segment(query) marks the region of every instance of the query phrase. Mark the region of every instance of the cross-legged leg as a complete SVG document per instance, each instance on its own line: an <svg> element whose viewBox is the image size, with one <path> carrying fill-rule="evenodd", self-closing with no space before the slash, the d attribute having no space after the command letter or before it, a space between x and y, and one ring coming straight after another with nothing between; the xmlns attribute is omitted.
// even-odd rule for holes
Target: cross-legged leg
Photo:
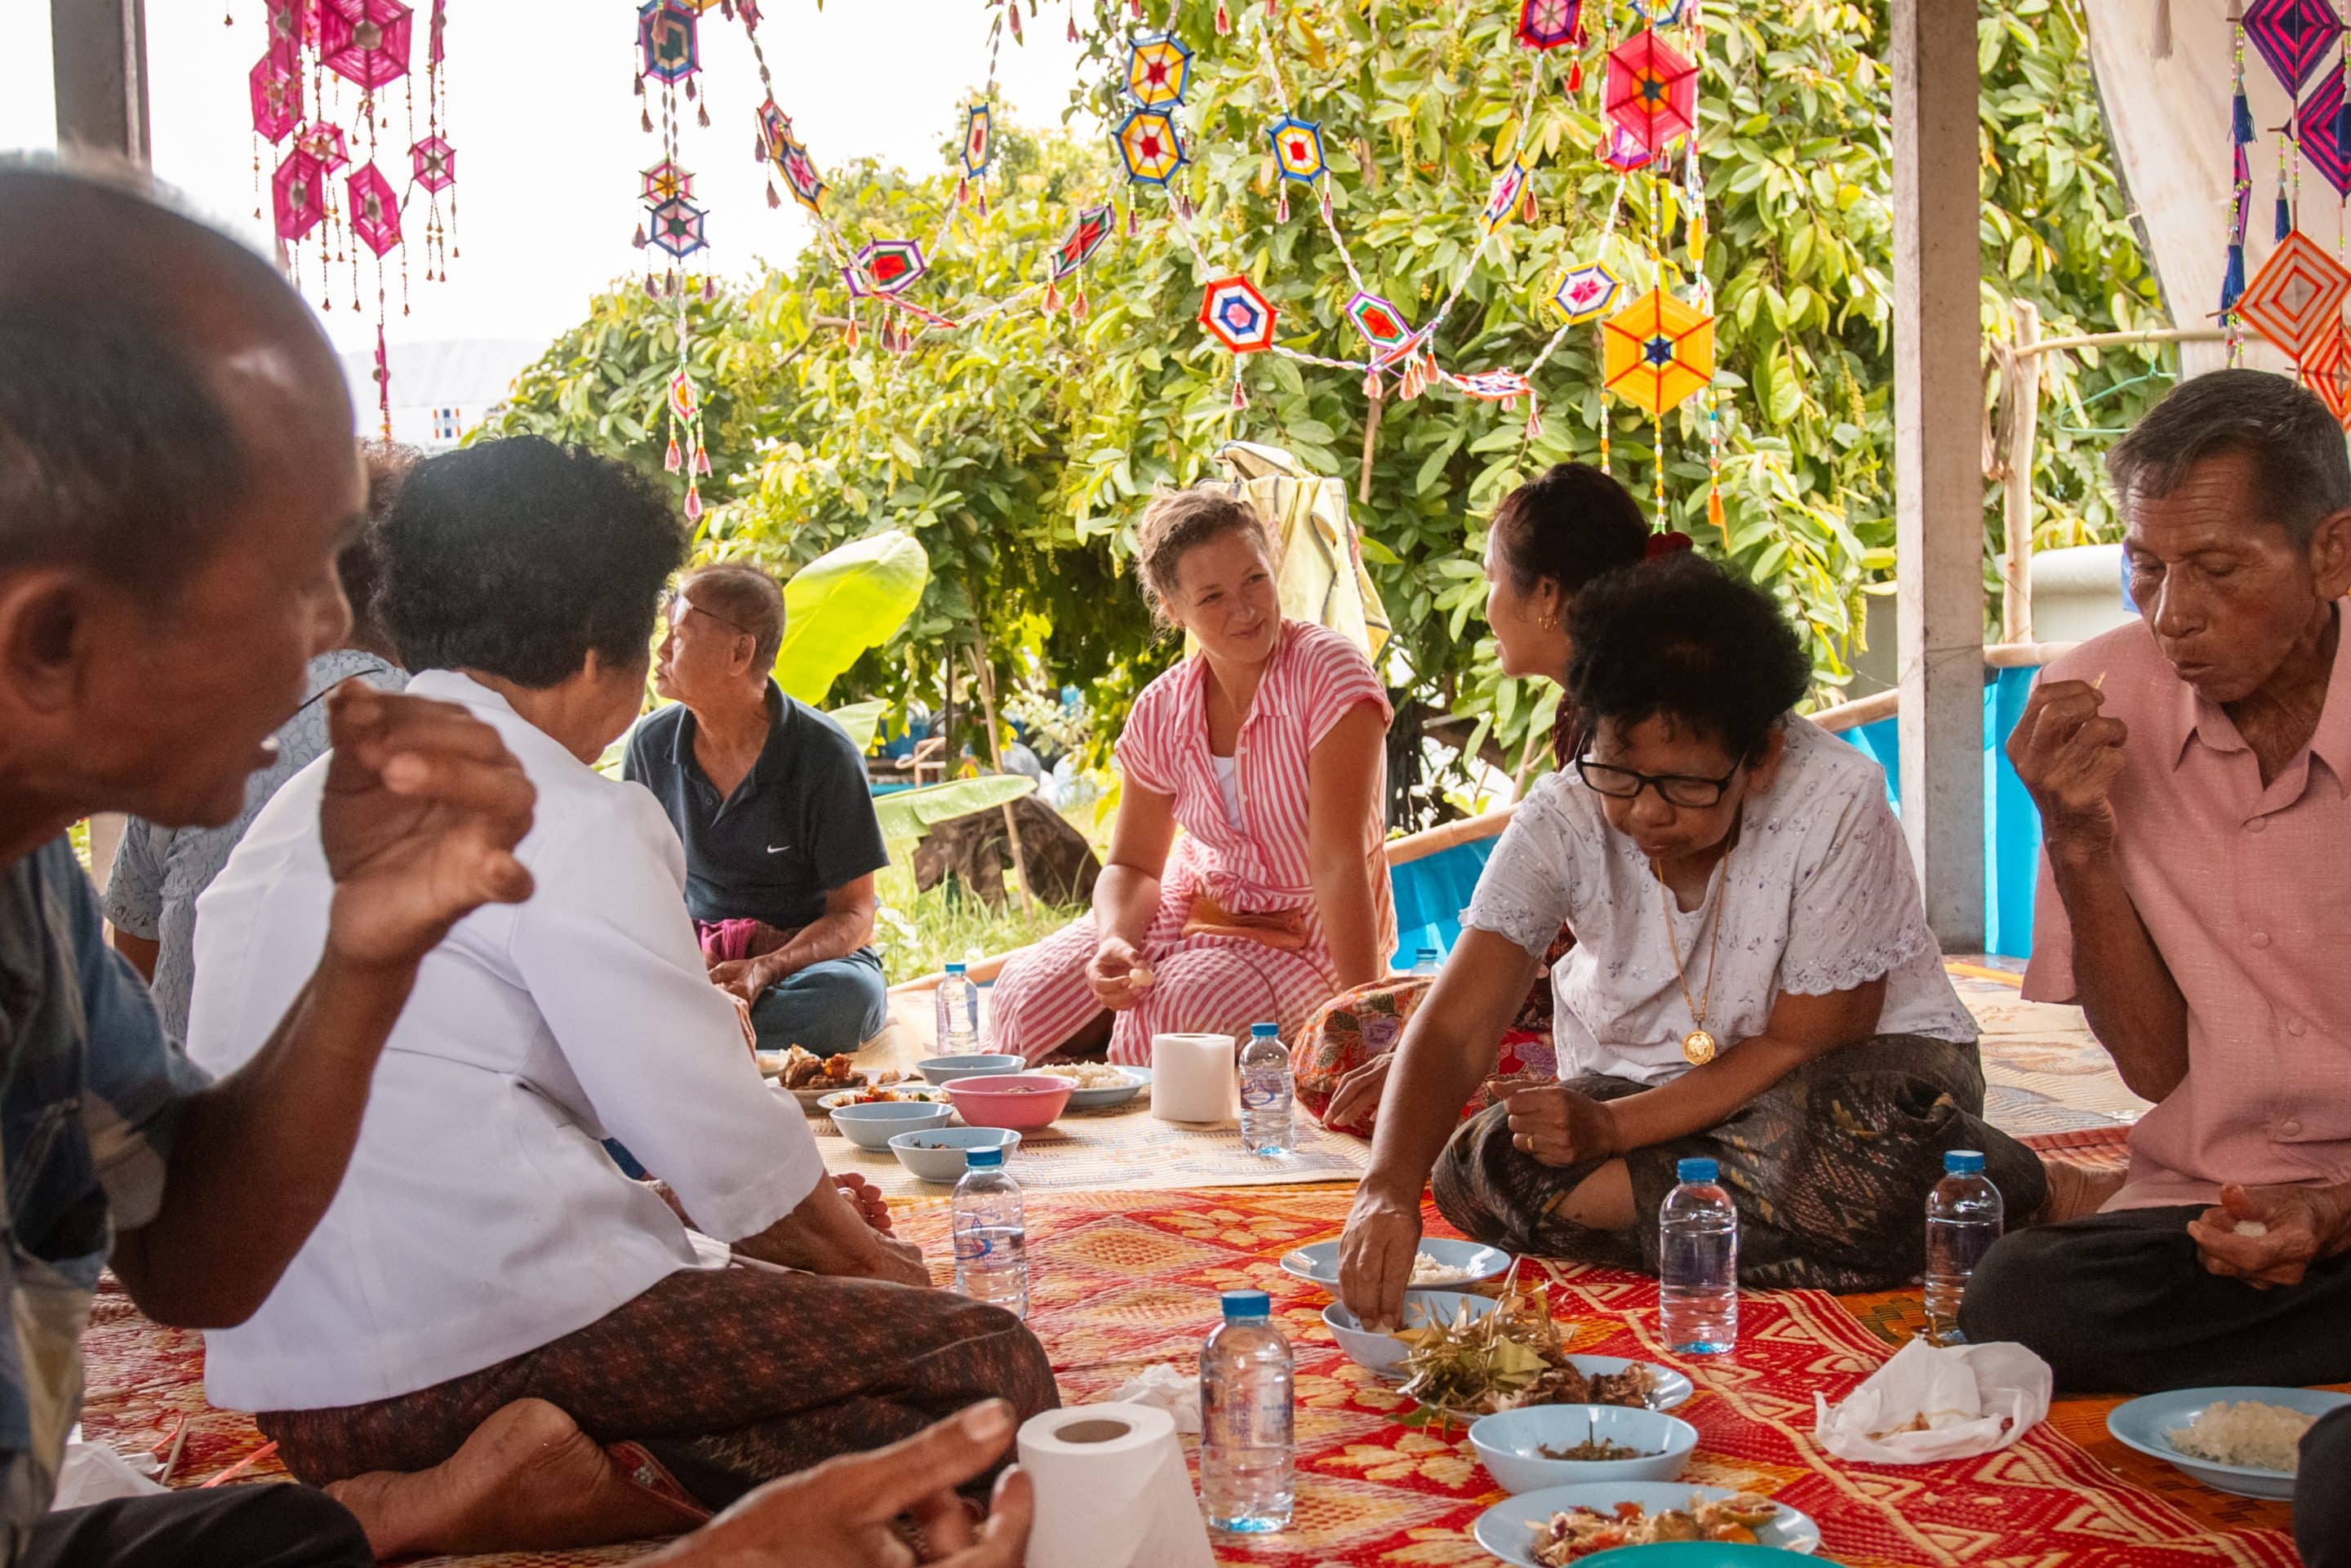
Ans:
<svg viewBox="0 0 2351 1568"><path fill-rule="evenodd" d="M812 965L767 988L752 1006L752 1020L761 1050L781 1051L793 1044L819 1056L852 1053L883 1030L888 1017L887 985L880 961L869 949L844 957Z"/></svg>
<svg viewBox="0 0 2351 1568"><path fill-rule="evenodd" d="M506 1363L408 1395L347 1408L265 1414L257 1418L298 1476L322 1484L389 1470L351 1498L371 1528L410 1551L483 1551L583 1544L664 1522L653 1509L623 1510L631 1467L610 1446L640 1444L705 1507L720 1508L754 1485L837 1455L886 1446L989 1396L1007 1397L1020 1419L1058 1404L1050 1364L1033 1335L1010 1313L944 1291L810 1275L741 1261L723 1270L682 1270L587 1328ZM542 1410L504 1415L519 1402L543 1402L619 1469L609 1469Z"/></svg>
<svg viewBox="0 0 2351 1568"><path fill-rule="evenodd" d="M2013 1231L1993 1246L1970 1277L1959 1319L1970 1341L2006 1340L2022 1343L2051 1364L2059 1390L2142 1393L2201 1385L2295 1385L2351 1380L2351 1339L2342 1330L2351 1314L2351 1256L2314 1264L2302 1284L2266 1290L2206 1272L2186 1225L2204 1210L2193 1206L2126 1210Z"/></svg>

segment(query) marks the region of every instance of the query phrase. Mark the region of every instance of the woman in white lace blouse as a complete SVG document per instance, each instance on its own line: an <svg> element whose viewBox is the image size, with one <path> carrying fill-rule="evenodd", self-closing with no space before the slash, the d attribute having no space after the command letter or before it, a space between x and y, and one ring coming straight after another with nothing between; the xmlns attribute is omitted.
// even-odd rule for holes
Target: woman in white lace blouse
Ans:
<svg viewBox="0 0 2351 1568"><path fill-rule="evenodd" d="M1685 554L1611 574L1589 586L1573 606L1568 687L1587 737L1572 766L1540 781L1520 807L1484 873L1450 961L1401 1041L1380 1106L1372 1169L1358 1193L1343 1247L1343 1296L1368 1322L1395 1321L1418 1240L1424 1181L1445 1217L1468 1235L1519 1250L1656 1270L1656 1213L1680 1157L1712 1156L1740 1210L1743 1282L1858 1291L1906 1281L1922 1267L1922 1206L1948 1149L1982 1149L2011 1214L2022 1217L2043 1200L2038 1157L1984 1123L1975 1025L1945 976L1878 767L1790 711L1810 678L1796 636L1767 595ZM1577 940L1553 975L1559 1082L1522 1086L1455 1131L1454 1112L1489 1071L1499 1036L1563 922Z"/></svg>

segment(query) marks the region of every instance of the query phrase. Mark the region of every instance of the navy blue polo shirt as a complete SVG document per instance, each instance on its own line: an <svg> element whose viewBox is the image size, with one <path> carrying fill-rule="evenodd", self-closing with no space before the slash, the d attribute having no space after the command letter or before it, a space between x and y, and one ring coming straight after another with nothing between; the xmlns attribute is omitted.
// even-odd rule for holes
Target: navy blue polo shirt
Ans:
<svg viewBox="0 0 2351 1568"><path fill-rule="evenodd" d="M805 926L824 915L827 894L887 865L888 854L872 806L862 758L845 731L823 714L782 694L771 681L767 689L772 726L760 756L730 797L722 800L694 755L695 720L683 703L663 707L637 723L625 750L624 777L646 786L659 800L684 843L689 912L701 922L749 917L786 930Z"/></svg>

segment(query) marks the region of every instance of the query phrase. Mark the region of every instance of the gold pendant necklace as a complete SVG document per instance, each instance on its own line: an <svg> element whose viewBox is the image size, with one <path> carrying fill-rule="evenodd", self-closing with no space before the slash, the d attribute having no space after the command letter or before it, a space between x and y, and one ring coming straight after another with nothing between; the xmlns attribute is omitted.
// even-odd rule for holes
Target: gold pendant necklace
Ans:
<svg viewBox="0 0 2351 1568"><path fill-rule="evenodd" d="M1719 1041L1705 1027L1724 913L1722 905L1716 906L1705 988L1696 998L1691 997L1673 922L1672 894L1660 870L1658 873L1662 907L1667 930L1669 949L1674 957L1678 980L1695 1026L1682 1040L1683 1055L1692 1066L1703 1066L1714 1060L1719 1052ZM1732 852L1727 851L1721 863L1724 901L1727 904L1729 887L1728 864Z"/></svg>

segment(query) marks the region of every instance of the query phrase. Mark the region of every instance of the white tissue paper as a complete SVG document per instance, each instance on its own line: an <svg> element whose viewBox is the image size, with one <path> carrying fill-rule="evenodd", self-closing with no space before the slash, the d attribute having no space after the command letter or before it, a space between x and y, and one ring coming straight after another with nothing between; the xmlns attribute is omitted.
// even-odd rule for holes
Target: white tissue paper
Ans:
<svg viewBox="0 0 2351 1568"><path fill-rule="evenodd" d="M1167 1411L1173 1418L1178 1434L1198 1436L1203 1431L1198 1382L1196 1376L1163 1363L1147 1367L1142 1375L1126 1382L1109 1397L1113 1402L1148 1406Z"/></svg>
<svg viewBox="0 0 2351 1568"><path fill-rule="evenodd" d="M1214 1568L1215 1559L1171 1416L1163 1409L1137 1405L1099 1404L1046 1412L1023 1424L1017 1437L1019 1461L1032 1481L1035 1503L1025 1568Z"/></svg>
<svg viewBox="0 0 2351 1568"><path fill-rule="evenodd" d="M166 1490L109 1445L81 1441L77 1436L67 1444L51 1504L51 1511L85 1507L101 1502L162 1493Z"/></svg>
<svg viewBox="0 0 2351 1568"><path fill-rule="evenodd" d="M1984 1454L2010 1446L2047 1416L2054 1383L2050 1366L2022 1345L2006 1343L1939 1348L1915 1338L1835 1407L1816 1393L1816 1436L1829 1452L1846 1460L1885 1464L1920 1464Z"/></svg>

